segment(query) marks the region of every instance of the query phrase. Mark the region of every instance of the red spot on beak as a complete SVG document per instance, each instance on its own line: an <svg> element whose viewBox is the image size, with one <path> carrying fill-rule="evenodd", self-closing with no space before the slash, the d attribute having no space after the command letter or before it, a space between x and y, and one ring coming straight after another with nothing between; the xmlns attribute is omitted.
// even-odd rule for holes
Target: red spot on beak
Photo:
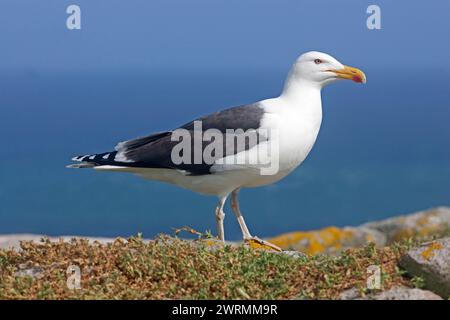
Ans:
<svg viewBox="0 0 450 320"><path fill-rule="evenodd" d="M352 78L353 81L358 83L362 83L363 81L361 77L359 76L354 75Z"/></svg>

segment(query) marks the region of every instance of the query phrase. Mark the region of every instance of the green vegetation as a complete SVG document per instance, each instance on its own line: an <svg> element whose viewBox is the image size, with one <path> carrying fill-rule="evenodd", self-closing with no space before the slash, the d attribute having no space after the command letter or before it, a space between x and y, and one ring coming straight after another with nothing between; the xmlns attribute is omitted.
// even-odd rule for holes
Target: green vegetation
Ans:
<svg viewBox="0 0 450 320"><path fill-rule="evenodd" d="M23 242L20 250L0 250L0 299L337 299L342 291L354 287L359 288L362 294L366 293L367 266L380 265L382 272L382 290L400 284L411 286L417 285L417 281L413 284L397 266L400 256L408 247L400 244L378 249L371 244L364 248L346 250L336 257L321 255L294 257L286 254L250 249L243 246L219 245L211 240L188 241L162 235L153 241L145 242L138 236L127 240L119 239L110 244L91 243L86 240L74 239L69 242L51 242L44 239L39 243ZM81 271L81 289L71 289L67 287L67 268L71 265L78 265ZM32 277L25 273L34 270Z"/></svg>

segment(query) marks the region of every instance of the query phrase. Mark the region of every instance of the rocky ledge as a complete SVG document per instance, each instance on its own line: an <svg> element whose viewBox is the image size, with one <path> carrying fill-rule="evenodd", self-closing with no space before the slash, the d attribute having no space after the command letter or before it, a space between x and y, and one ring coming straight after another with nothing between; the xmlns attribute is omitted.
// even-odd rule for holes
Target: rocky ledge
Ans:
<svg viewBox="0 0 450 320"><path fill-rule="evenodd" d="M422 278L426 287L443 297L450 298L450 237L445 238L425 243L418 247L407 252L401 260L399 264L413 276Z"/></svg>
<svg viewBox="0 0 450 320"><path fill-rule="evenodd" d="M366 223L360 226L339 228L333 226L318 230L305 232L301 231L287 233L266 240L282 248L284 251L278 254L285 254L295 258L303 259L309 255L315 255L320 254L329 256L338 255L345 249L364 247L371 243L378 247L395 246L397 242L414 239L414 242L398 261L394 263L394 269L398 269L405 273L408 278L414 280L415 288L398 285L383 291L369 290L360 287L343 290L338 298L345 300L363 299L386 300L437 300L450 299L450 207L439 207L432 209L379 221ZM43 235L19 234L0 236L0 249L12 248L16 249L20 248L20 241L26 240L39 241ZM35 267L25 267L19 269L15 275L39 278L41 270ZM91 238L86 239L91 242L110 243L115 239L107 238ZM65 241L75 237L69 236L48 239L51 241ZM216 241L210 239L214 246L221 247ZM147 243L152 240L143 240Z"/></svg>
<svg viewBox="0 0 450 320"><path fill-rule="evenodd" d="M410 238L440 237L448 235L450 230L450 207L438 207L432 209L410 214L398 216L384 220L366 223L362 225L354 227L352 226L340 228L333 226L318 230L304 232L298 231L283 234L266 240L282 248L294 250L309 254L316 254L320 253L335 254L344 249L364 246L369 243L374 243L380 247Z"/></svg>
<svg viewBox="0 0 450 320"><path fill-rule="evenodd" d="M399 267L406 272L409 277L412 277L421 288L410 288L401 286L395 287L385 291L366 295L356 288L352 288L341 293L340 299L345 300L359 300L363 299L380 300L437 300L450 299L450 237L446 237L437 240L426 242L407 251L400 260Z"/></svg>

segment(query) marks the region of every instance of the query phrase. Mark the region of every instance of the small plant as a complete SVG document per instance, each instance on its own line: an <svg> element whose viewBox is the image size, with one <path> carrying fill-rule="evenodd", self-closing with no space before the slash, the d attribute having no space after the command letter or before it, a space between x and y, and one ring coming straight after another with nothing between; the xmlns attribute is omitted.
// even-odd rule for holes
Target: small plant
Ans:
<svg viewBox="0 0 450 320"><path fill-rule="evenodd" d="M424 278L420 276L415 276L411 279L411 283L415 288L419 288L420 289L425 287L426 283Z"/></svg>

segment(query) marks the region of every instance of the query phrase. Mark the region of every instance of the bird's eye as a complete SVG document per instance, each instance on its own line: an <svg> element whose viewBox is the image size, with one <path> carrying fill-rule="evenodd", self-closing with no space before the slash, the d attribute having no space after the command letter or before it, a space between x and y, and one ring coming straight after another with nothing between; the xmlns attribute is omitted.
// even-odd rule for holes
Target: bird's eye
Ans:
<svg viewBox="0 0 450 320"><path fill-rule="evenodd" d="M320 59L315 59L314 62L316 64L321 64L323 61Z"/></svg>

